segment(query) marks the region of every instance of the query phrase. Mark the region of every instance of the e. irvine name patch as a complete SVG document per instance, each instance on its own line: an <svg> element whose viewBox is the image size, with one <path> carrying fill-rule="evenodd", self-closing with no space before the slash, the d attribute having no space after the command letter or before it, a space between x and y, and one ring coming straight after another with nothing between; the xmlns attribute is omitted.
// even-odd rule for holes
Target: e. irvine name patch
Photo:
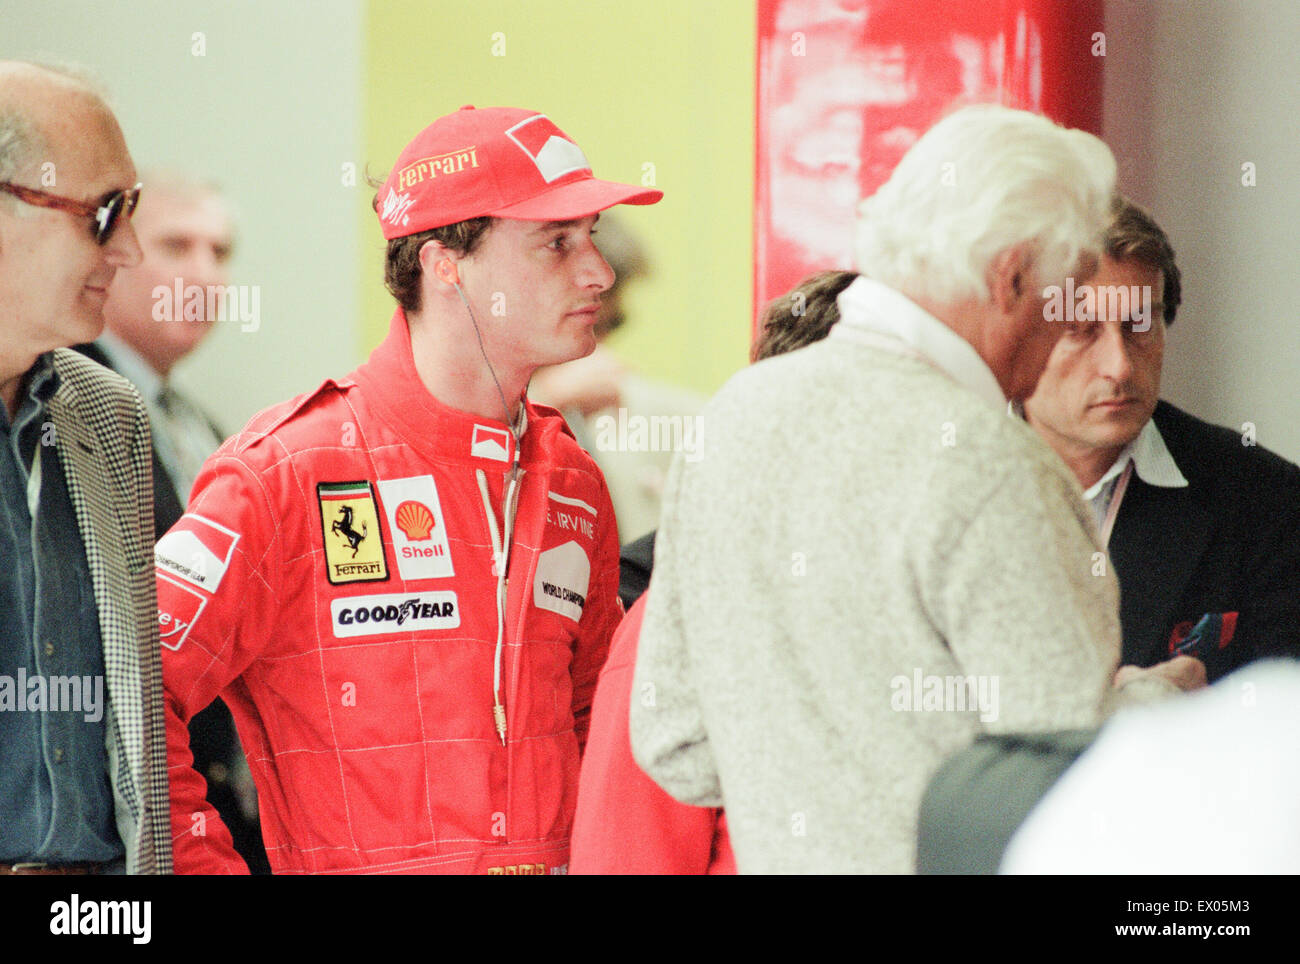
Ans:
<svg viewBox="0 0 1300 964"><path fill-rule="evenodd" d="M352 482L318 483L317 488L328 582L336 585L357 582L387 580L388 573L381 529L373 491L369 480Z"/></svg>

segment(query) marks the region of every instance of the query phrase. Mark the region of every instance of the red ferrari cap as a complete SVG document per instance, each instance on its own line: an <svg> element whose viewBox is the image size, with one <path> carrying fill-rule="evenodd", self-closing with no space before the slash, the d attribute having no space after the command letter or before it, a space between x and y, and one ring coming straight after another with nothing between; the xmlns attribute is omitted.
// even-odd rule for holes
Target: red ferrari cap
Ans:
<svg viewBox="0 0 1300 964"><path fill-rule="evenodd" d="M391 240L476 217L488 216L538 221L567 220L585 217L617 204L652 204L662 199L662 191L596 179L582 150L544 114L515 108L465 108L434 121L406 146L378 194L377 209L385 239Z"/></svg>

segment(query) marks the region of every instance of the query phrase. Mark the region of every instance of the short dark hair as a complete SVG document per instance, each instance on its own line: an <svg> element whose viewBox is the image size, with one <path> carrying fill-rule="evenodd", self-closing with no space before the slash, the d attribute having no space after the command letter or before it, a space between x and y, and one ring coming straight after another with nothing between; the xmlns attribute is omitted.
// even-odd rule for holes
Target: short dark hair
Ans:
<svg viewBox="0 0 1300 964"><path fill-rule="evenodd" d="M751 350L751 361L755 362L801 348L823 339L840 318L836 298L858 275L853 271L827 270L810 275L789 292L775 299L767 305L760 319L759 335Z"/></svg>
<svg viewBox="0 0 1300 964"><path fill-rule="evenodd" d="M1127 199L1117 197L1112 206L1113 218L1104 238L1104 253L1115 261L1135 260L1160 272L1163 279L1164 320L1167 327L1172 324L1181 301L1181 274L1175 260L1175 253L1166 234L1147 212Z"/></svg>
<svg viewBox="0 0 1300 964"><path fill-rule="evenodd" d="M486 216L473 218L388 241L385 261L384 282L386 287L407 313L420 310L422 270L420 262L420 251L425 243L435 240L460 256L471 254L484 237L494 219ZM378 210L379 198L376 193L371 206Z"/></svg>

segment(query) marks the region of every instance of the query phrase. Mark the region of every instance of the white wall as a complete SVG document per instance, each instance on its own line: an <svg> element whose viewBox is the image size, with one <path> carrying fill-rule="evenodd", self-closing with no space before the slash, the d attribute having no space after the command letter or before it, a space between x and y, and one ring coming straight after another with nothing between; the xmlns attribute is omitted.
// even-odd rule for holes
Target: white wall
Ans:
<svg viewBox="0 0 1300 964"><path fill-rule="evenodd" d="M223 322L196 353L176 368L177 382L202 401L228 432L235 432L256 410L314 387L327 376L346 374L360 359L357 280L359 211L369 202L369 190L342 186L342 164L363 162L360 152L360 53L363 43L361 4L355 0L226 0L208 3L128 0L100 3L87 0L0 0L0 58L37 57L79 63L94 72L107 86L137 167L160 165L195 171L221 182L239 211L239 234L232 281L261 287L260 329L243 333L236 322ZM205 55L195 56L195 33L204 34Z"/></svg>
<svg viewBox="0 0 1300 964"><path fill-rule="evenodd" d="M1203 418L1239 429L1245 421L1257 425L1259 443L1300 462L1300 307L1294 291L1300 272L1300 60L1300 4L1292 0L1109 0L1106 7L1105 138L1120 162L1120 188L1153 212L1172 239L1183 274L1185 301L1169 334L1163 396ZM1242 186L1242 164L1255 164L1257 187Z"/></svg>

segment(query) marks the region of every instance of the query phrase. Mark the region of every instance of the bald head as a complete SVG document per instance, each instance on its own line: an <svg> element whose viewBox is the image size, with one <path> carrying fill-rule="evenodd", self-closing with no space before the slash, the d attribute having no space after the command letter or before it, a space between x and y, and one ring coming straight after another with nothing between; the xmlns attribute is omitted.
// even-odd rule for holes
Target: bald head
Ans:
<svg viewBox="0 0 1300 964"><path fill-rule="evenodd" d="M121 135L111 111L90 82L65 69L15 61L0 61L0 179L13 180L31 176L44 161L58 163L57 150L69 135L84 134L85 120L94 119L95 126L111 129L120 141Z"/></svg>
<svg viewBox="0 0 1300 964"><path fill-rule="evenodd" d="M29 105L36 110L50 98L71 97L92 102L105 112L111 113L95 83L89 76L79 74L75 68L38 64L24 61L0 60L0 107L8 104Z"/></svg>
<svg viewBox="0 0 1300 964"><path fill-rule="evenodd" d="M86 80L60 69L20 62L0 61L0 179L16 189L4 192L0 210L0 385L21 376L42 351L94 339L103 328L103 306L116 269L139 263L141 251L129 221L123 219L102 244L96 242L94 211L110 196L133 188L137 175L119 126L101 96ZM89 207L89 214L76 209L77 204Z"/></svg>

